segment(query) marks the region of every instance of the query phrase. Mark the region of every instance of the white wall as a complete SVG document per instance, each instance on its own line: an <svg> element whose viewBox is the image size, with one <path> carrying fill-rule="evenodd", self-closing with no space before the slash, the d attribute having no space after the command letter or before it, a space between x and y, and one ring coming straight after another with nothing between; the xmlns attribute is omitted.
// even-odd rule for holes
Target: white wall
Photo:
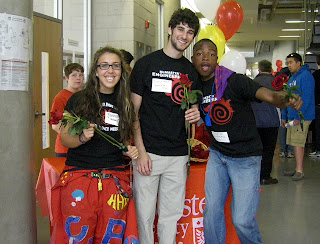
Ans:
<svg viewBox="0 0 320 244"><path fill-rule="evenodd" d="M295 52L296 52L296 41L276 41L275 44L273 51L272 64L274 68L275 66L274 70L276 71L276 61L278 60L282 60L283 64L283 67L286 67L285 62L286 62L286 58L290 53Z"/></svg>

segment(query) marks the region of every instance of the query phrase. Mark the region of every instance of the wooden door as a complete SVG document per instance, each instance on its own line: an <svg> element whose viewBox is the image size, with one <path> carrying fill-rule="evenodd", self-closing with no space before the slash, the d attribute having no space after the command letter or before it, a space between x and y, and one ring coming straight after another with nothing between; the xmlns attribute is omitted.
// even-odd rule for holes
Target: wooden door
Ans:
<svg viewBox="0 0 320 244"><path fill-rule="evenodd" d="M33 18L34 23L33 36L34 38L33 42L34 50L33 59L34 63L33 68L33 94L34 130L33 134L34 146L34 154L36 166L36 175L39 171L41 166L42 159L48 157L54 157L54 151L56 135L56 132L52 130L50 125L48 125L48 121L50 118L50 111L52 102L55 96L63 87L62 42L62 21L51 17L36 13L35 12Z"/></svg>

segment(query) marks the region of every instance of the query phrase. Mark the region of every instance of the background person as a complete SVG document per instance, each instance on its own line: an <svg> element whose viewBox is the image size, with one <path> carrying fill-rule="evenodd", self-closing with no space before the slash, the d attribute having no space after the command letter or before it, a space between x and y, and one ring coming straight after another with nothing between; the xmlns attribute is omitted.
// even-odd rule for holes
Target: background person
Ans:
<svg viewBox="0 0 320 244"><path fill-rule="evenodd" d="M296 166L294 170L284 172L284 176L292 176L292 180L297 181L304 179L303 166L305 147L306 140L310 123L315 117L315 101L314 92L315 82L308 65L302 66L302 57L296 53L292 53L287 56L287 65L292 75L287 83L288 87L297 86L300 92L304 103L300 111L304 114L303 131L301 128L300 123L300 119L297 111L291 108L287 108L282 111L282 126L285 126L286 121L293 121L294 125L293 127L287 128L287 144L292 145L294 150L294 153L296 161Z"/></svg>
<svg viewBox="0 0 320 244"><path fill-rule="evenodd" d="M159 244L176 244L177 222L183 214L185 196L188 155L187 139L185 122L194 123L200 120L200 115L197 104L187 111L182 110L180 99L184 96L182 86L174 83L172 78L181 78L180 73L188 76L193 83L191 89L197 89L198 83L198 75L191 63L183 55L183 51L191 44L199 29L199 19L190 9L177 9L170 18L168 31L169 37L167 45L162 49L148 55L137 61L131 74L131 83L132 99L137 117L134 127L134 141L139 151L139 157L134 164L134 179L133 186L137 212L140 240L140 244L149 244L154 243L153 224L157 205L159 218L157 228ZM182 94L180 98L177 94Z"/></svg>
<svg viewBox="0 0 320 244"><path fill-rule="evenodd" d="M275 106L265 102L257 103L259 102L252 102L251 104L254 114L256 122L257 129L263 146L261 166L260 179L260 183L263 185L267 185L279 183L277 179L271 177L272 168L273 162L273 158L278 136L278 129L280 125L280 121L278 112ZM267 60L261 60L258 64L259 73L254 79L258 84L271 90L271 85L275 77L271 74L272 72L272 63Z"/></svg>
<svg viewBox="0 0 320 244"><path fill-rule="evenodd" d="M51 112L60 111L58 112L63 112L68 100L74 94L72 93L78 92L81 88L83 84L84 80L84 68L80 64L76 63L70 63L64 68L65 78L67 82L67 88L59 92L55 97L52 104ZM58 133L56 140L55 147L55 153L56 157L65 157L68 150L68 148L63 146L61 143L60 127L60 123L58 124L53 124L52 129Z"/></svg>
<svg viewBox="0 0 320 244"><path fill-rule="evenodd" d="M320 157L320 69L320 57L318 54L316 57L316 61L318 68L318 70L317 70L312 74L315 80L315 117L313 131L312 135L314 150L314 152L309 153L310 158L311 157Z"/></svg>
<svg viewBox="0 0 320 244"><path fill-rule="evenodd" d="M132 69L130 65L134 58L132 54L129 52L123 49L120 49L120 51L122 54L123 55L126 66L129 72L129 74L131 73Z"/></svg>
<svg viewBox="0 0 320 244"><path fill-rule="evenodd" d="M70 123L61 129L61 136L62 144L69 148L65 169L52 191L52 203L54 220L57 224L57 230L55 235L56 243L132 243L133 238L137 244L138 237L136 216L132 196L132 191L129 184L129 179L124 169L122 151L100 136L95 133L95 126L105 133L126 144L132 136L132 126L135 118L132 104L130 100L130 90L127 71L119 50L107 46L100 49L95 53L86 85L83 91L74 94L69 100L65 108L67 112L73 113L90 121L89 128L83 130L82 134L73 136L69 134ZM137 158L138 152L135 147L128 146L129 151L125 154L132 158Z"/></svg>

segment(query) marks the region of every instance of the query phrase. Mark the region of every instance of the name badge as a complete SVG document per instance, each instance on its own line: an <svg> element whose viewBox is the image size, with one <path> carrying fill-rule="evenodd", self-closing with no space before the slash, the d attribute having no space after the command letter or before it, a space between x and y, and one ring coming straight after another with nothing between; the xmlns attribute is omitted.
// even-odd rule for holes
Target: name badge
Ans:
<svg viewBox="0 0 320 244"><path fill-rule="evenodd" d="M155 92L159 92L170 93L171 95L172 87L172 80L168 80L164 79L153 78L152 81L152 86L151 91Z"/></svg>
<svg viewBox="0 0 320 244"><path fill-rule="evenodd" d="M110 124L113 125L118 126L119 122L119 115L115 113L111 112L109 112L105 111L104 121L106 124Z"/></svg>
<svg viewBox="0 0 320 244"><path fill-rule="evenodd" d="M229 136L228 138L228 133L226 132L216 132L212 131L212 134L216 141L224 143L230 143Z"/></svg>

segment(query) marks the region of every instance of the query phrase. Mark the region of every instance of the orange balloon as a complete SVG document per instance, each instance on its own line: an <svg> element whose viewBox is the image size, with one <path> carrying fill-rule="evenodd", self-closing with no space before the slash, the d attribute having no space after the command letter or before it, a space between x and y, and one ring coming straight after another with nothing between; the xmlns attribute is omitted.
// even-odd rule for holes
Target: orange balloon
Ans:
<svg viewBox="0 0 320 244"><path fill-rule="evenodd" d="M237 2L233 0L228 0L220 6L218 10L216 15L217 23L218 26L224 34L226 40L228 40L235 34L242 24L244 15L243 14L243 10L240 4Z"/></svg>

